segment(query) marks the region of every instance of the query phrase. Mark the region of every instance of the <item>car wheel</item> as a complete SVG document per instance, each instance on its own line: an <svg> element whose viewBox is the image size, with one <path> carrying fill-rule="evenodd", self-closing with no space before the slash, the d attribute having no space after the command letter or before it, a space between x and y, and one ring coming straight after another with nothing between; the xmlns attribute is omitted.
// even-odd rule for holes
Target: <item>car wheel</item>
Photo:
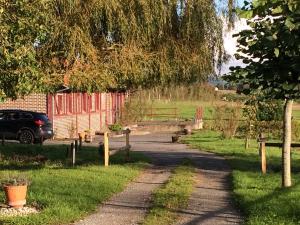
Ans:
<svg viewBox="0 0 300 225"><path fill-rule="evenodd" d="M19 136L19 140L21 144L32 144L34 140L34 137L31 131L27 130L23 130L23 132L22 130Z"/></svg>

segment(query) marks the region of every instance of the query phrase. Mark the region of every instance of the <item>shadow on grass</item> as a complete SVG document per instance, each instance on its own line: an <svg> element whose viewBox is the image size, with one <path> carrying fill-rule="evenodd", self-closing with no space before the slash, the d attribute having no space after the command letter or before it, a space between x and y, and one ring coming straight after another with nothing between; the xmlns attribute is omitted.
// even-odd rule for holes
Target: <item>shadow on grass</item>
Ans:
<svg viewBox="0 0 300 225"><path fill-rule="evenodd" d="M69 169L73 168L71 162L71 157L67 153L68 145L44 145L46 146L34 145L8 144L4 146L0 146L1 159L0 164L0 170L35 170L42 169L46 167L57 168L61 169L62 168ZM82 147L82 149L76 152L76 166L84 166L103 165L103 153L98 151L100 150L96 147ZM114 165L122 165L128 163L138 163L136 162L146 163L150 161L145 157L141 154L137 153L131 153L129 162L126 157L125 152L118 152L110 157L110 163Z"/></svg>
<svg viewBox="0 0 300 225"><path fill-rule="evenodd" d="M284 224L280 222L284 222L286 224L297 224L300 220L300 211L299 198L299 194L295 194L300 190L300 183L298 180L292 187L288 188L281 188L279 187L259 198L255 198L255 199L246 203L241 203L244 201L239 201L239 203L242 207L244 214L249 216L251 211L260 211L260 219L261 223L265 224L270 220L269 216L276 217L278 221L278 224ZM241 198L237 194L237 199Z"/></svg>

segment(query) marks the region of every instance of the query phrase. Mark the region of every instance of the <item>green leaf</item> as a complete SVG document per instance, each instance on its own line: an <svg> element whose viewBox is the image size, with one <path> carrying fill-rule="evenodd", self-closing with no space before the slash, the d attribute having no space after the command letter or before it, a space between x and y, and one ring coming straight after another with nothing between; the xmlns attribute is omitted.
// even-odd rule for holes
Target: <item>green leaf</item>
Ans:
<svg viewBox="0 0 300 225"><path fill-rule="evenodd" d="M249 19L253 17L253 11L251 10L239 10L238 15L242 18Z"/></svg>
<svg viewBox="0 0 300 225"><path fill-rule="evenodd" d="M291 18L289 17L288 17L285 22L285 24L289 29L290 30L294 30L296 26L293 22Z"/></svg>
<svg viewBox="0 0 300 225"><path fill-rule="evenodd" d="M295 84L284 83L282 86L283 89L287 91L293 90L295 86Z"/></svg>
<svg viewBox="0 0 300 225"><path fill-rule="evenodd" d="M276 8L272 10L272 14L278 14L283 12L282 6L280 6L276 7Z"/></svg>
<svg viewBox="0 0 300 225"><path fill-rule="evenodd" d="M252 3L254 8L261 6L264 6L266 4L266 0L253 0L253 2Z"/></svg>
<svg viewBox="0 0 300 225"><path fill-rule="evenodd" d="M274 54L276 55L277 58L279 56L280 52L278 48L275 48L274 50Z"/></svg>

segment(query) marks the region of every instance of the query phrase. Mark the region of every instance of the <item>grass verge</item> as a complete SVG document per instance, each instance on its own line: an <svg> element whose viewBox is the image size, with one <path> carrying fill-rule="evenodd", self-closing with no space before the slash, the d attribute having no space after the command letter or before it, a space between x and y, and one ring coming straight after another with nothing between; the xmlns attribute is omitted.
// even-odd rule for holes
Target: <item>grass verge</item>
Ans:
<svg viewBox="0 0 300 225"><path fill-rule="evenodd" d="M156 191L153 196L153 205L149 213L146 217L144 221L143 225L166 225L173 224L178 216L176 210L187 207L189 198L193 189L194 179L194 168L190 165L183 165L185 166L180 166L175 169L171 177L166 185Z"/></svg>
<svg viewBox="0 0 300 225"><path fill-rule="evenodd" d="M66 224L80 219L95 210L98 205L110 197L115 193L122 191L126 184L134 179L144 167L147 160L141 155L131 152L131 158L133 163L124 164L124 153L119 153L111 157L111 166L108 168L104 168L101 158L98 153L97 148L87 147L78 152L77 157L78 166L73 168L65 165L66 146L45 146L7 145L0 148L3 158L0 162L0 177L10 173L23 172L29 177L32 183L30 185L27 199L28 205L38 206L41 210L39 214L22 217L14 217L10 218L0 217L0 225L12 224L17 225ZM4 193L0 191L0 200L2 204L5 200ZM45 162L38 161L41 155L47 159Z"/></svg>
<svg viewBox="0 0 300 225"><path fill-rule="evenodd" d="M288 189L281 189L281 149L277 148L267 148L268 174L262 175L260 171L260 159L258 153L258 147L254 140L251 144L251 149L244 150L244 140L235 138L231 139L223 139L220 133L209 131L202 131L184 139L184 141L197 148L220 154L226 157L233 170L232 177L234 195L237 205L243 212L246 220L244 224L251 225L265 225L269 224L276 225L293 225L300 224L300 205L299 201L300 197L300 153L295 148L292 152L293 178L293 187Z"/></svg>

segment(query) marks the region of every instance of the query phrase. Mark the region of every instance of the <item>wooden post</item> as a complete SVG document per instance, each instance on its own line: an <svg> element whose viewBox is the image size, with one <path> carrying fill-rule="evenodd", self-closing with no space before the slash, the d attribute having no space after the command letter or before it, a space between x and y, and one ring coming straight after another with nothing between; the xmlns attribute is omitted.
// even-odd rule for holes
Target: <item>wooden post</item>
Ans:
<svg viewBox="0 0 300 225"><path fill-rule="evenodd" d="M5 134L3 132L2 137L2 146L6 145L5 144Z"/></svg>
<svg viewBox="0 0 300 225"><path fill-rule="evenodd" d="M126 160L129 161L130 155L130 149L129 136L130 132L131 132L129 128L127 128L125 132L126 134Z"/></svg>
<svg viewBox="0 0 300 225"><path fill-rule="evenodd" d="M77 153L78 149L78 140L75 140L75 150Z"/></svg>
<svg viewBox="0 0 300 225"><path fill-rule="evenodd" d="M75 145L73 141L71 144L72 159L72 165L74 168L76 161L76 154Z"/></svg>
<svg viewBox="0 0 300 225"><path fill-rule="evenodd" d="M70 155L69 147L67 147L66 156L67 161Z"/></svg>
<svg viewBox="0 0 300 225"><path fill-rule="evenodd" d="M82 137L83 136L79 135L79 148L80 152L82 148Z"/></svg>
<svg viewBox="0 0 300 225"><path fill-rule="evenodd" d="M131 132L129 128L127 128L125 132L126 132L126 147L129 147L130 146L129 141L129 136L130 132Z"/></svg>
<svg viewBox="0 0 300 225"><path fill-rule="evenodd" d="M260 150L261 162L261 169L263 174L266 174L267 170L266 154L265 143L265 137L263 133L261 133L260 136L260 148L259 152Z"/></svg>
<svg viewBox="0 0 300 225"><path fill-rule="evenodd" d="M44 137L42 135L40 138L40 145L42 146L44 141Z"/></svg>
<svg viewBox="0 0 300 225"><path fill-rule="evenodd" d="M72 166L75 166L76 160L76 151L74 142L72 142L71 145L69 153L69 157L71 157L72 162Z"/></svg>
<svg viewBox="0 0 300 225"><path fill-rule="evenodd" d="M245 143L245 149L248 149L249 147L249 140L248 136L246 136Z"/></svg>
<svg viewBox="0 0 300 225"><path fill-rule="evenodd" d="M104 166L107 167L109 166L109 143L108 136L108 132L105 132L104 135Z"/></svg>

